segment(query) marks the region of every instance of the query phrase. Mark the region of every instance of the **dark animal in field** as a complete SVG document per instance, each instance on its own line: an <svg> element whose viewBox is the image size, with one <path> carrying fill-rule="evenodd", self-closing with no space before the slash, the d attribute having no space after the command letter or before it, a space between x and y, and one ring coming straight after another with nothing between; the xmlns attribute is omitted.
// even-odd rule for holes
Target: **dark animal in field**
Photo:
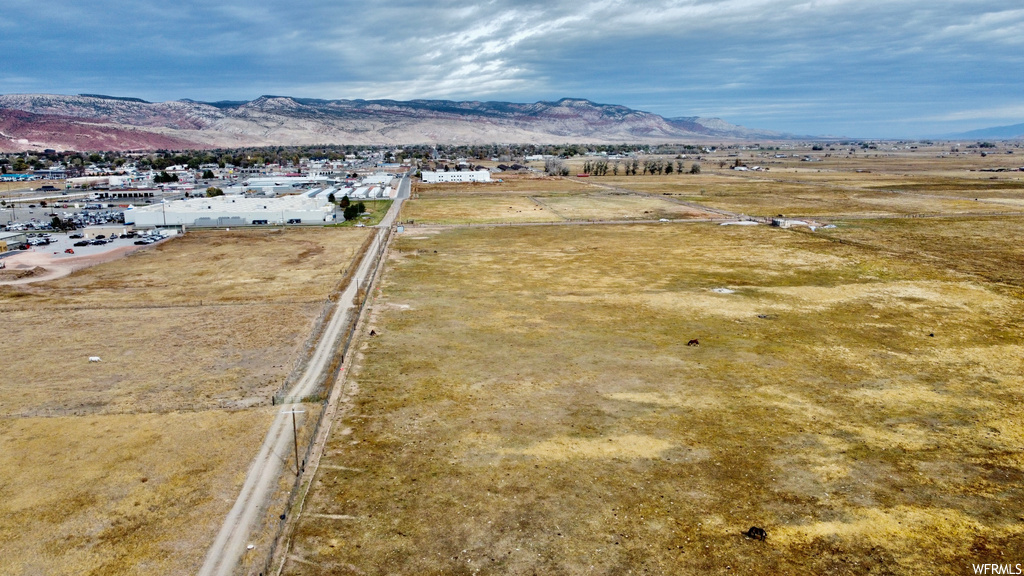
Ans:
<svg viewBox="0 0 1024 576"><path fill-rule="evenodd" d="M764 541L766 538L766 531L762 528L751 526L748 531L743 534L746 536L758 540Z"/></svg>
<svg viewBox="0 0 1024 576"><path fill-rule="evenodd" d="M692 339L688 341L687 346L690 346L695 347L700 346L699 340L697 339Z"/></svg>
<svg viewBox="0 0 1024 576"><path fill-rule="evenodd" d="M376 334L375 330L371 330L370 334L368 334L372 337L377 335Z"/></svg>

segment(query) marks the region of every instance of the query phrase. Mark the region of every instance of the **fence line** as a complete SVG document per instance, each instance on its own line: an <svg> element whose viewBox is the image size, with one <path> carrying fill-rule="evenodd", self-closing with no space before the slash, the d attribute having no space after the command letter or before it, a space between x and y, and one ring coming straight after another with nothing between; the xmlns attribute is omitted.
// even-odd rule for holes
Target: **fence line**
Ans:
<svg viewBox="0 0 1024 576"><path fill-rule="evenodd" d="M392 228L376 236L377 245L372 256L374 260L371 270L358 286L357 301L352 309L356 311L349 320L344 332L343 344L336 349L328 368L321 376L322 381L318 382L316 390L323 392L323 398L318 400L322 408L303 451L300 470L304 471L327 413L331 392L338 379L339 369L349 351L361 318L368 301L369 289L376 278L385 251L392 236ZM259 574L264 576L269 574L278 547L285 533L289 514L301 490L303 477L300 473L296 478L291 488L282 513L278 518L271 543Z"/></svg>

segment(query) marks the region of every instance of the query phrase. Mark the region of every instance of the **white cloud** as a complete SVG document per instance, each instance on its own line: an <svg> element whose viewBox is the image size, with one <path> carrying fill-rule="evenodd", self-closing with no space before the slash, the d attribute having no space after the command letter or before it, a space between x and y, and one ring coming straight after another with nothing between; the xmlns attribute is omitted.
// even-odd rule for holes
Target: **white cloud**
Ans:
<svg viewBox="0 0 1024 576"><path fill-rule="evenodd" d="M328 0L253 3L248 0L158 2L99 0L89 3L56 0L46 13L30 9L28 0L9 0L18 19L5 19L0 50L17 55L26 44L34 46L33 58L8 58L4 72L19 81L3 83L24 91L66 92L70 85L86 91L140 95L149 99L245 99L267 93L324 98L435 98L531 100L571 96L652 108L665 115L713 115L740 122L777 119L839 124L855 115L877 122L907 122L907 109L922 122L957 122L1020 115L1023 74L1024 11L1017 0L901 0L889 3L854 0L603 0L587 3L565 0L493 0L484 2L395 0L387 3Z"/></svg>

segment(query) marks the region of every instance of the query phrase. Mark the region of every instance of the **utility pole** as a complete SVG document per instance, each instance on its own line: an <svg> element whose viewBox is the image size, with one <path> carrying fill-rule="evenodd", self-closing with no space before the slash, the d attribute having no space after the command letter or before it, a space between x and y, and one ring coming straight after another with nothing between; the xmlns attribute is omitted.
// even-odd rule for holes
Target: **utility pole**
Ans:
<svg viewBox="0 0 1024 576"><path fill-rule="evenodd" d="M297 444L297 436L296 413L304 413L304 411L291 410L293 411L283 412L281 413L286 414L291 414L293 423L293 436L294 450L296 469L296 476L300 476L301 470L299 464Z"/></svg>

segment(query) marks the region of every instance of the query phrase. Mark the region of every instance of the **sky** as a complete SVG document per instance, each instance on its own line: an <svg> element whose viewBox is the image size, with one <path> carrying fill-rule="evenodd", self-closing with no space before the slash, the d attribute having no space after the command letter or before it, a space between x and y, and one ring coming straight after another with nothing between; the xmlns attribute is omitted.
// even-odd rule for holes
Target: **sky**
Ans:
<svg viewBox="0 0 1024 576"><path fill-rule="evenodd" d="M440 99L530 102L568 97L622 105L667 116L717 117L743 126L798 134L885 138L931 137L984 127L1024 123L1024 4L1019 0L679 0L650 1L600 0L377 2L337 0L68 1L2 0L0 8L0 93L104 94L162 101L187 98L200 101L249 100L264 95L330 99Z"/></svg>

